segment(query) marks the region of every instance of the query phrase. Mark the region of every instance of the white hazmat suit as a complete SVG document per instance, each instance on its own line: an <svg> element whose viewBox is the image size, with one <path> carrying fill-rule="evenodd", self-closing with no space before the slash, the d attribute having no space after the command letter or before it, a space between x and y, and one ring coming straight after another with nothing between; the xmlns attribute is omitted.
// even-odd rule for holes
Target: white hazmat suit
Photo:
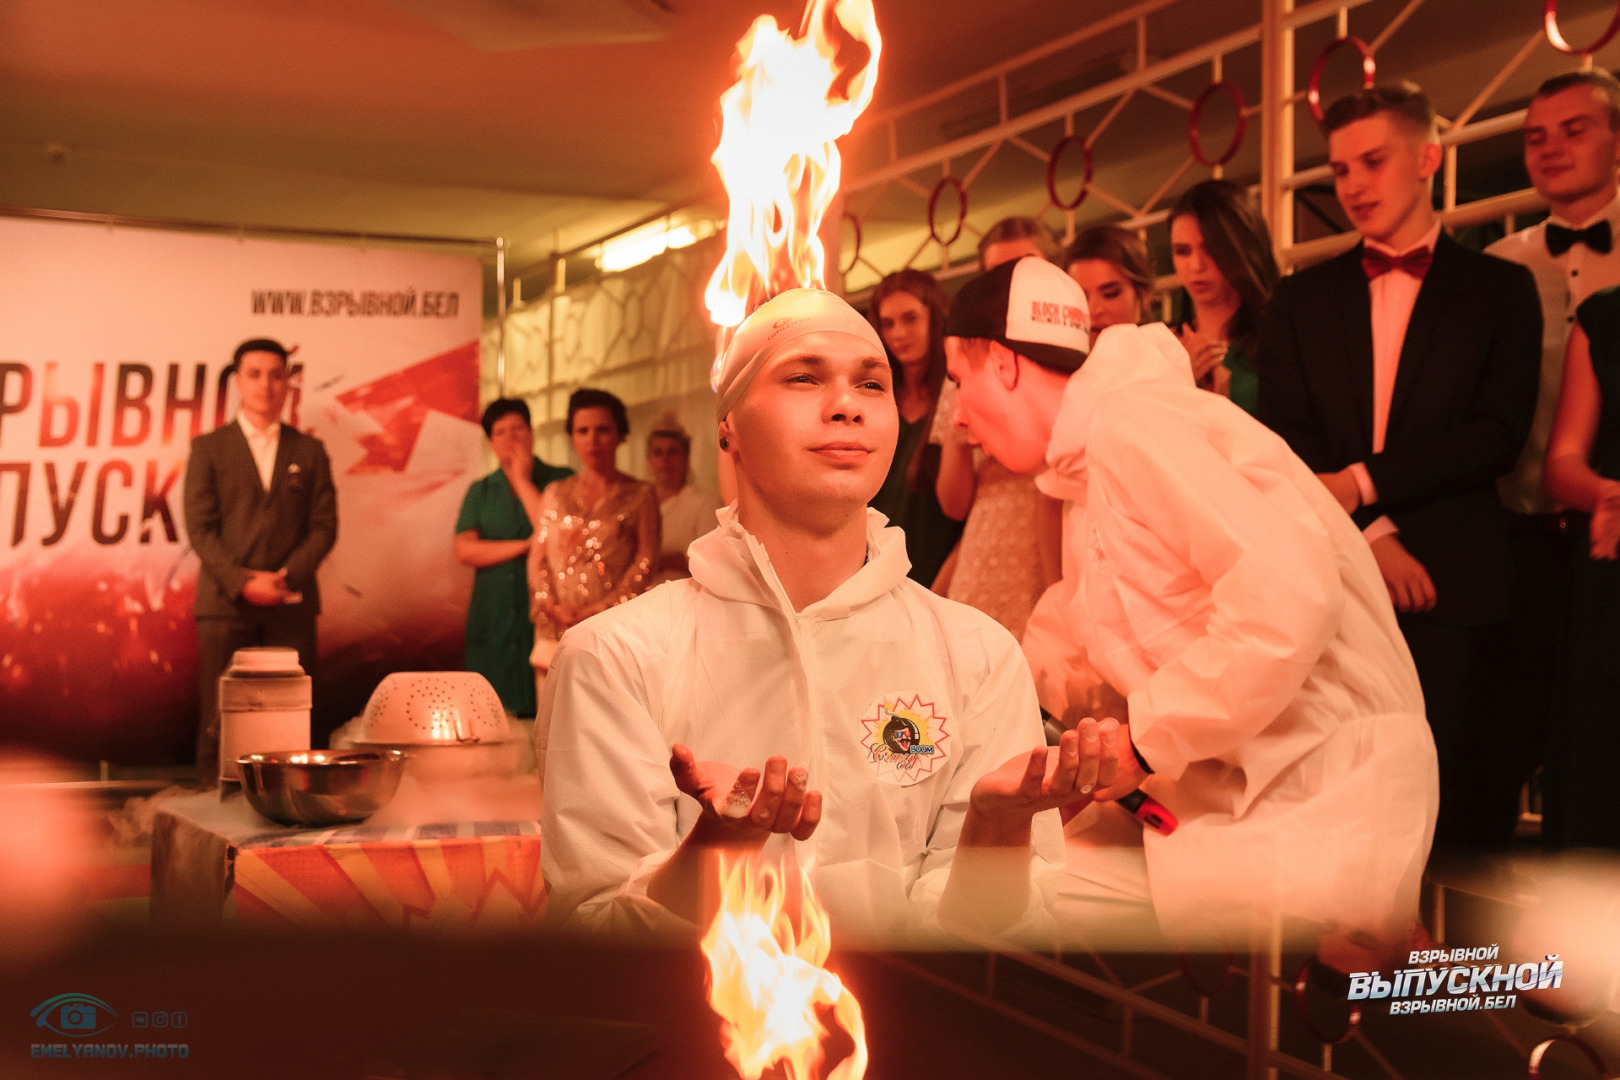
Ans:
<svg viewBox="0 0 1620 1080"><path fill-rule="evenodd" d="M1438 803L1437 768L1418 679L1372 553L1347 514L1281 439L1220 396L1196 390L1185 350L1164 327L1113 326L1100 334L1087 361L1067 383L1039 486L1065 500L1065 581L1049 592L1025 636L1025 647L1048 709L1061 714L1065 667L1081 652L1127 698L1133 742L1154 772L1142 787L1181 820L1173 836L1144 831L1134 890L1151 902L1162 929L1179 940L1238 928L1257 912L1398 934L1413 921ZM1084 844L1072 847L1064 892L1119 896L1118 866L1090 865ZM1070 823L1071 836L1098 812Z"/></svg>
<svg viewBox="0 0 1620 1080"><path fill-rule="evenodd" d="M673 743L686 743L697 759L760 767L771 754L808 768L809 786L825 796L821 822L808 842L772 837L766 854L794 844L841 942L893 944L931 936L973 785L983 773L1044 743L1033 685L1015 639L990 618L911 583L903 536L875 511L867 511L868 559L863 567L824 599L795 613L762 547L726 508L717 527L690 547L691 579L667 584L586 621L563 636L540 709L550 716L541 855L552 917L601 931L690 927L645 895L648 881L695 824L699 805L677 790L668 765ZM1055 810L1034 818L1030 903L1018 933L1046 926L1063 859L1063 837Z"/></svg>

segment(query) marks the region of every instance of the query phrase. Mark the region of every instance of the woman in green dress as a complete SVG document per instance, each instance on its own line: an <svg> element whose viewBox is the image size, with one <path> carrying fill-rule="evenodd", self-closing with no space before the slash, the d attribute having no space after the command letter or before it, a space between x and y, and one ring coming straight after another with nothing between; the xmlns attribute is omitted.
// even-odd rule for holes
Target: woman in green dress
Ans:
<svg viewBox="0 0 1620 1080"><path fill-rule="evenodd" d="M1181 317L1171 326L1189 352L1198 386L1226 396L1253 416L1257 412L1259 391L1255 358L1259 323L1279 276L1267 227L1243 188L1226 180L1209 180L1192 186L1184 193L1170 215L1171 259L1183 287Z"/></svg>
<svg viewBox="0 0 1620 1080"><path fill-rule="evenodd" d="M533 531L532 508L539 506L540 492L553 481L572 475L571 469L549 465L534 455L530 410L523 400L500 398L486 407L481 421L500 467L468 487L455 527L454 554L459 562L476 569L466 628L464 668L484 675L495 687L505 708L520 719L535 716L535 686L529 660L533 644L533 624L530 619L526 567Z"/></svg>
<svg viewBox="0 0 1620 1080"><path fill-rule="evenodd" d="M1579 306L1567 348L1562 388L1544 465L1544 486L1556 503L1586 515L1587 546L1573 567L1571 615L1564 698L1553 712L1556 725L1549 733L1546 771L1544 841L1553 848L1595 847L1620 849L1620 563L1615 559L1620 545L1620 287L1597 292Z"/></svg>

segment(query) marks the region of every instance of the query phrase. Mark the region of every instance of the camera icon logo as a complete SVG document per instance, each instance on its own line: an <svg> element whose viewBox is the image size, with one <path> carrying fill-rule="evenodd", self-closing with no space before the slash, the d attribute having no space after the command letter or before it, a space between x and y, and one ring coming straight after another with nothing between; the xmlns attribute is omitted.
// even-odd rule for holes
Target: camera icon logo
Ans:
<svg viewBox="0 0 1620 1080"><path fill-rule="evenodd" d="M85 1004L71 1004L60 1007L58 1022L63 1029L77 1031L89 1031L96 1029L97 1011L96 1006Z"/></svg>
<svg viewBox="0 0 1620 1080"><path fill-rule="evenodd" d="M37 1027L46 1028L60 1035L81 1038L95 1035L110 1028L118 1019L117 1012L99 998L79 993L70 993L56 996L37 1005L30 1013Z"/></svg>

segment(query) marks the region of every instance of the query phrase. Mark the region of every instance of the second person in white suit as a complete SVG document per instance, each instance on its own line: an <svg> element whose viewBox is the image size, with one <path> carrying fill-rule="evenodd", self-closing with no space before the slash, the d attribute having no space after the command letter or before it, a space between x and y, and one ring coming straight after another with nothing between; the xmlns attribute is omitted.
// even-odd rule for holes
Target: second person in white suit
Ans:
<svg viewBox="0 0 1620 1080"><path fill-rule="evenodd" d="M1059 657L1081 651L1128 700L1128 736L1135 760L1092 808L1069 822L1070 848L1064 893L1078 911L1096 910L1090 902L1150 904L1165 932L1182 941L1245 931L1254 916L1306 919L1324 933L1323 957L1350 971L1389 957L1411 931L1439 798L1435 759L1417 676L1372 554L1351 520L1283 441L1225 399L1195 389L1184 349L1164 327L1114 326L1100 334L1088 357L1069 324L1085 322L1085 297L1073 280L1037 259L1023 259L969 281L953 306L947 344L951 376L960 382L958 422L1008 467L1041 475L1042 490L1071 504L1064 529L1067 620L1044 620L1031 630L1054 640L1025 642L1032 655ZM1166 805L1181 821L1172 835L1140 831L1111 801L1139 787Z"/></svg>

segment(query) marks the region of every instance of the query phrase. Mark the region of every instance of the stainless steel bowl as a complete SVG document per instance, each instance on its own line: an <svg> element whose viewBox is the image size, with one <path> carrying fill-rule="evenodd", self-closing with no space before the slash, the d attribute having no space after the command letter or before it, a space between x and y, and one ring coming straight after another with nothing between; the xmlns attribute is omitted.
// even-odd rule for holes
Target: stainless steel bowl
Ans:
<svg viewBox="0 0 1620 1080"><path fill-rule="evenodd" d="M269 819L289 826L322 826L360 822L377 811L394 796L402 776L407 754L393 750L293 750L242 755L238 760L243 791L254 808Z"/></svg>

